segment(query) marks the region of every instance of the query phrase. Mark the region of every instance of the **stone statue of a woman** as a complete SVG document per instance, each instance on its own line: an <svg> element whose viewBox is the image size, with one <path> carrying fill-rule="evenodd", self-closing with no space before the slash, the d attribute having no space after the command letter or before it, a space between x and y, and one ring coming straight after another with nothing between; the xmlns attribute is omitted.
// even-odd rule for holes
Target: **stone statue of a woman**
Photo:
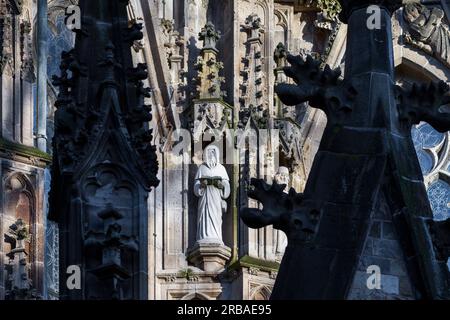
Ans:
<svg viewBox="0 0 450 320"><path fill-rule="evenodd" d="M220 157L219 150L216 146L210 145L203 151L204 162L200 167L195 177L194 192L199 199L198 206L198 217L197 242L202 243L206 242L213 243L223 244L222 235L222 216L226 209L226 204L225 200L230 196L230 189L229 178L225 168L219 161Z"/></svg>
<svg viewBox="0 0 450 320"><path fill-rule="evenodd" d="M404 10L404 18L407 23L409 23L409 29L410 35L406 36L406 41L419 48L433 55L444 63L450 66L450 31L448 26L444 21L444 10L435 7L430 10L424 5L417 3L410 3L405 5Z"/></svg>

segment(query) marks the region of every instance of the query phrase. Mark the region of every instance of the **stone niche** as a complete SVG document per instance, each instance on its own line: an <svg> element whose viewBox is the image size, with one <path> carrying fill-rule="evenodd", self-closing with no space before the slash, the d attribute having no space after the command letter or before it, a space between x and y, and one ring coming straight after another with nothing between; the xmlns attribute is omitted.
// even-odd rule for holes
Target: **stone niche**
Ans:
<svg viewBox="0 0 450 320"><path fill-rule="evenodd" d="M83 191L81 216L82 222L81 228L84 236L85 256L87 270L86 275L87 288L92 291L87 293L88 298L111 298L106 296L113 292L113 298L125 299L139 296L141 284L146 279L134 275L138 273L144 277L145 270L139 270L140 261L144 256L144 251L140 252L138 247L146 245L145 233L140 232L141 227L146 226L146 221L142 221L141 211L146 208L139 208L139 197L143 196L143 190L132 181L126 171L117 165L104 163L93 168L86 174L82 184ZM145 238L139 238L140 234Z"/></svg>
<svg viewBox="0 0 450 320"><path fill-rule="evenodd" d="M38 294L42 294L42 276L43 248L44 244L41 240L43 231L41 221L42 217L38 213L36 206L35 180L33 176L29 176L21 173L10 173L10 175L6 175L4 186L3 210L4 214L0 218L0 223L3 227L2 231L3 253L8 253L12 249L5 236L9 227L19 219L23 221L30 235L25 239L24 244L25 253L28 270L28 276L31 280L31 284L32 288L37 290ZM4 282L8 281L5 277Z"/></svg>

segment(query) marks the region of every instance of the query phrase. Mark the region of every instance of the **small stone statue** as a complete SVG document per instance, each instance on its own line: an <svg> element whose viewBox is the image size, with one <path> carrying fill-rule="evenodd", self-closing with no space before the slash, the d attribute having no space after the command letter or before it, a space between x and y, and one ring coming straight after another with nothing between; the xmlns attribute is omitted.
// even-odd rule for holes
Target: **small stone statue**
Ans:
<svg viewBox="0 0 450 320"><path fill-rule="evenodd" d="M290 180L289 169L283 166L279 167L278 171L274 177L274 182L277 184L282 185L286 185L286 186L283 192L288 193L289 189L289 184ZM287 238L283 231L279 230L276 230L277 237L276 248L276 252L277 260L281 260L287 245Z"/></svg>
<svg viewBox="0 0 450 320"><path fill-rule="evenodd" d="M417 3L408 3L404 9L404 19L409 23L410 31L410 35L406 36L406 41L430 54L434 55L438 59L445 63L446 65L450 65L450 31L448 25L443 22L444 16L444 12L442 9L436 8L429 9L424 5Z"/></svg>
<svg viewBox="0 0 450 320"><path fill-rule="evenodd" d="M199 168L195 178L194 193L199 198L198 205L198 217L197 242L203 242L223 244L222 235L222 216L226 211L227 206L225 201L230 195L230 189L229 178L225 168L219 161L220 155L218 147L210 145L205 149L203 154L204 162Z"/></svg>
<svg viewBox="0 0 450 320"><path fill-rule="evenodd" d="M26 245L25 243L29 237L29 232L27 226L22 219L18 219L15 223L10 226L8 231L4 236L5 242L10 244L12 250L7 255L9 258L9 262L5 266L7 273L7 289L5 297L8 300L35 300L41 298L36 294L36 290L32 286L32 282L29 276L29 264L27 260L28 253L26 251Z"/></svg>

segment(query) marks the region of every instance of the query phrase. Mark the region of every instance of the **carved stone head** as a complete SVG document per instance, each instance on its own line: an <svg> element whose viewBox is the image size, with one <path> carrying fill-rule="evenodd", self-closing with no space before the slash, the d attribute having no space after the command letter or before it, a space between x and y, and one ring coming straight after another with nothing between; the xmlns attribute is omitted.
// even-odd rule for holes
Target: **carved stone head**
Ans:
<svg viewBox="0 0 450 320"><path fill-rule="evenodd" d="M405 5L404 10L404 17L407 22L411 23L417 20L420 16L424 14L427 15L429 12L428 8L423 5L419 3L409 3Z"/></svg>
<svg viewBox="0 0 450 320"><path fill-rule="evenodd" d="M275 183L279 184L280 185L288 185L290 180L289 171L289 169L285 167L279 167L278 171L275 176L274 179Z"/></svg>

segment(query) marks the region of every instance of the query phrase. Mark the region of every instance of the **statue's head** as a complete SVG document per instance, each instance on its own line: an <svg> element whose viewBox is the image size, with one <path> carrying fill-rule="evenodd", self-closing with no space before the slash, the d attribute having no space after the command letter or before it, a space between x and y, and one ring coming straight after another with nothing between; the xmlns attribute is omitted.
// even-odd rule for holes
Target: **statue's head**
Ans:
<svg viewBox="0 0 450 320"><path fill-rule="evenodd" d="M278 170L274 178L274 179L277 184L284 185L288 185L290 180L289 173L289 169L285 167L281 166Z"/></svg>
<svg viewBox="0 0 450 320"><path fill-rule="evenodd" d="M219 162L220 153L218 147L214 145L210 145L205 148L203 155L203 159L205 164L210 168L214 168Z"/></svg>
<svg viewBox="0 0 450 320"><path fill-rule="evenodd" d="M423 5L419 3L409 3L405 5L404 10L404 17L407 22L411 23L418 19L420 16L428 11L428 8Z"/></svg>

